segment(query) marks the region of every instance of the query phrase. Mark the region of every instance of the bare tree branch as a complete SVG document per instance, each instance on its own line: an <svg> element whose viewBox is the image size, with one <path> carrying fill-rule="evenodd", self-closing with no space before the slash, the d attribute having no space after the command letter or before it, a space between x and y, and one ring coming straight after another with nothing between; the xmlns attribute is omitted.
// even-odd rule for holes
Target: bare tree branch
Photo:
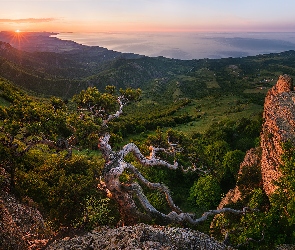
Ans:
<svg viewBox="0 0 295 250"><path fill-rule="evenodd" d="M134 143L130 143L124 146L123 149L118 152L114 152L109 144L110 134L105 134L99 141L99 147L105 157L106 163L104 169L105 188L117 202L120 206L122 218L127 224L131 223L131 224L142 219L141 214L133 198L134 194L140 202L142 207L151 218L156 218L160 220L164 223L182 223L186 222L195 225L207 220L209 216L213 216L222 213L245 214L250 209L237 210L229 208L225 208L217 210L211 210L204 213L202 217L195 220L193 214L182 212L180 208L175 205L171 196L169 189L165 185L158 183L151 183L130 163L124 161L124 158L131 152L141 164L145 166L163 166L174 170L178 168L177 162L171 164L158 158L156 155L157 152L166 152L166 149L150 147L151 152L148 158L142 155L138 147ZM160 212L150 203L145 195L141 186L135 182L127 184L121 182L119 178L125 170L129 170L141 184L151 189L156 190L164 194L168 204L172 211L167 215Z"/></svg>
<svg viewBox="0 0 295 250"><path fill-rule="evenodd" d="M119 117L123 112L123 106L127 104L127 100L122 96L119 96L117 99L118 104L119 102L119 108L116 112L116 113L109 115L107 119L105 120L103 120L102 126L107 126L107 123L114 119Z"/></svg>
<svg viewBox="0 0 295 250"><path fill-rule="evenodd" d="M209 174L210 172L209 170L205 170L201 167L196 167L196 164L195 163L191 163L193 164L189 167L185 169L184 169L182 165L181 167L182 171L185 173L192 172L196 172L198 171L204 174Z"/></svg>
<svg viewBox="0 0 295 250"><path fill-rule="evenodd" d="M118 153L122 156L121 160L123 160L126 155L131 152L133 153L136 158L142 165L149 166L158 166L156 165L164 166L170 169L177 169L178 167L178 163L176 162L175 161L173 165L156 157L156 153L162 151L166 152L165 151L165 149L161 148L155 148L151 146L150 147L149 149L151 150L150 156L148 158L142 155L140 151L137 146L133 143L128 143L130 144L125 145L121 151Z"/></svg>
<svg viewBox="0 0 295 250"><path fill-rule="evenodd" d="M151 189L158 190L164 194L167 201L169 205L172 210L178 213L180 213L182 212L180 208L175 205L171 196L170 193L169 189L165 185L158 183L152 183L150 182L146 179L143 176L133 165L128 163L126 168L132 172L140 182L146 186Z"/></svg>

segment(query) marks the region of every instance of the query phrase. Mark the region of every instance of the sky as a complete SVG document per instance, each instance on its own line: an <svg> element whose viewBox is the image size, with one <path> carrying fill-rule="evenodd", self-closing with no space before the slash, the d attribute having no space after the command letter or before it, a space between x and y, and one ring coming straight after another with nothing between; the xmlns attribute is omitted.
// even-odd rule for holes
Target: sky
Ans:
<svg viewBox="0 0 295 250"><path fill-rule="evenodd" d="M126 32L130 31L163 32L295 32L295 0L73 0L0 0L0 30L21 31L77 32Z"/></svg>

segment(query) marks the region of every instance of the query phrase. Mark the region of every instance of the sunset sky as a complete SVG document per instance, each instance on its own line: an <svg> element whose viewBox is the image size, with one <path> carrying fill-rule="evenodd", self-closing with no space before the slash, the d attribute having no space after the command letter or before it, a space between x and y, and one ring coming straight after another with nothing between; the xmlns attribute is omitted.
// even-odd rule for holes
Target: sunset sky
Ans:
<svg viewBox="0 0 295 250"><path fill-rule="evenodd" d="M295 0L74 0L0 0L0 30L42 31L65 32L92 32L135 31L187 31L222 32L275 31L287 31L295 32Z"/></svg>

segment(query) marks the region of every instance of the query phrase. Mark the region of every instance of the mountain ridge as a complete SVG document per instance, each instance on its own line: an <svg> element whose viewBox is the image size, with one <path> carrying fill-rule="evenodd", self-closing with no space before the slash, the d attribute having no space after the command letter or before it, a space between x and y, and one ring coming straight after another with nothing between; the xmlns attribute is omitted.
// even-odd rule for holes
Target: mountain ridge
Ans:
<svg viewBox="0 0 295 250"><path fill-rule="evenodd" d="M163 96L173 95L172 90L178 98L187 98L201 97L212 94L229 93L234 89L241 94L249 93L253 96L257 93L263 93L275 83L273 79L284 73L295 76L294 64L295 58L295 51L290 51L273 54L235 58L184 60L170 59L162 57L150 57L127 53L121 53L97 46L86 46L70 41L65 41L54 37L50 37L51 33L30 33L27 37L23 34L23 39L11 38L15 33L0 32L0 39L2 43L0 51L1 64L0 75L5 78L24 88L45 96L56 95L64 98L68 98L86 88L90 86L95 86L102 92L107 85L114 85L117 89L130 87L141 88L151 96L158 94L151 90L156 86L160 86L156 92ZM19 46L18 42L23 43L28 47ZM11 42L14 47L3 44Z"/></svg>

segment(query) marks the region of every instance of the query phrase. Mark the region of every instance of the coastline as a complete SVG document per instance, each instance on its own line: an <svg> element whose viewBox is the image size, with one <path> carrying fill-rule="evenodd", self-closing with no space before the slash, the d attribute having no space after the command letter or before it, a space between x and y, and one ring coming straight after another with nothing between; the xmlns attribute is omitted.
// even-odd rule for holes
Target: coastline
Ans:
<svg viewBox="0 0 295 250"><path fill-rule="evenodd" d="M63 40L70 40L86 46L98 46L124 53L142 54L151 57L163 56L163 57L183 60L202 59L206 58L213 59L253 56L261 54L278 53L295 49L295 33L291 32L271 32L219 33L167 33L131 32L127 33L117 32L98 32L96 33L59 33L58 35L52 36Z"/></svg>
<svg viewBox="0 0 295 250"><path fill-rule="evenodd" d="M0 31L0 40L9 43L15 48L29 52L52 52L61 53L89 47L102 50L106 50L121 54L127 54L136 56L163 57L172 59L189 60L208 59L233 58L252 56L262 54L279 53L291 50L295 50L295 32L268 32L234 33L162 33L133 32L131 33L100 32L96 33L52 32L16 32Z"/></svg>

